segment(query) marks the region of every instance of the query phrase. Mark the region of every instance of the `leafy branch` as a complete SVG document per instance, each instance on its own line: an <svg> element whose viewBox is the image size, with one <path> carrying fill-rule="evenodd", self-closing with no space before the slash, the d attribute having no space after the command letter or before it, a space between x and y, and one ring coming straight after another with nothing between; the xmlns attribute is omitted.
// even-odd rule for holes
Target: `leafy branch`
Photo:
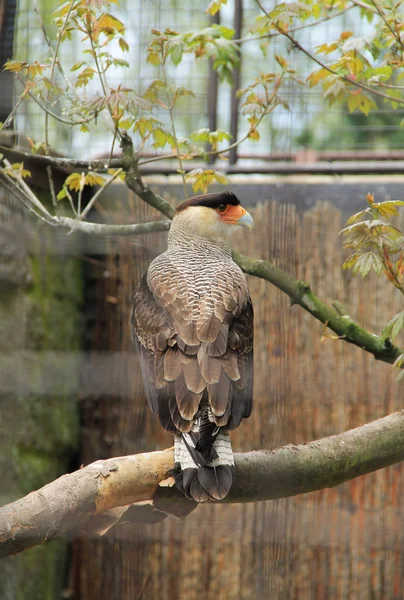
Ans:
<svg viewBox="0 0 404 600"><path fill-rule="evenodd" d="M256 260L234 253L234 259L244 272L253 276L265 279L286 293L290 298L293 304L299 305L334 332L338 337L361 348L374 355L375 358L392 364L403 354L403 350L393 344L389 338L379 337L363 328L347 315L341 315L339 311L320 300L311 290L308 283L301 281L296 281L283 271L266 260ZM134 150L132 141L128 134L123 132L121 143L123 154L123 168L126 174L125 179L126 185L145 202L156 209L171 220L174 214L174 209L165 199L151 190L143 181L138 162L138 158ZM0 175L8 178L8 185L17 189L18 194L24 193L27 187L20 173L16 181L5 172L0 170ZM49 213L45 216L38 214L42 219L55 226L69 227L69 222L58 217L52 217ZM96 230L93 223L85 223L81 221L75 228L83 232L94 233L102 233L101 229ZM120 229L127 226L115 226L109 225L107 234L128 234L129 230ZM32 198L26 194L24 203L30 205L31 211L36 212L38 199L32 205ZM149 226L143 228L135 225L132 233L145 233L151 230ZM75 174L71 185L78 186L83 179L83 175ZM157 222L154 231L167 229L167 222ZM378 211L390 212L394 207L386 208L381 202ZM22 167L15 165L17 170Z"/></svg>
<svg viewBox="0 0 404 600"><path fill-rule="evenodd" d="M328 53L338 49L342 50L342 55L339 61L331 65L327 65L301 44L287 29L290 19L296 17L300 11L308 11L306 7L294 3L290 4L283 3L270 12L266 10L260 0L256 0L256 3L264 14L267 20L266 27L273 28L292 43L294 47L320 66L320 70L309 75L308 82L311 87L317 85L320 81L324 81L325 96L331 104L337 100L343 100L345 92L350 90L352 86L384 99L390 101L393 107L404 103L404 99L397 93L388 94L374 88L367 83L379 85L380 78L390 78L393 72L393 66L389 65L378 68L372 68L363 54L357 54L366 47L377 56L381 53L377 46L360 40L356 43L346 43L353 33L344 31L337 42L321 45L318 51ZM358 108L367 115L375 106L366 95L359 96L357 95L354 106L352 102L350 109Z"/></svg>

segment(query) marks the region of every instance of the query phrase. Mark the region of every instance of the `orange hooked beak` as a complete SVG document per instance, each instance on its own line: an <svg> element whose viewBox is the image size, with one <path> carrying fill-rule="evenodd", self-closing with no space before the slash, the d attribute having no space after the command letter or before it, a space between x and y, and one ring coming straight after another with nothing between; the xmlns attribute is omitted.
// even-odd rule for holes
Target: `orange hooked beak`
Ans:
<svg viewBox="0 0 404 600"><path fill-rule="evenodd" d="M241 206L228 205L227 210L223 213L219 213L219 216L222 221L227 224L240 226L251 230L253 226L253 220L250 214Z"/></svg>

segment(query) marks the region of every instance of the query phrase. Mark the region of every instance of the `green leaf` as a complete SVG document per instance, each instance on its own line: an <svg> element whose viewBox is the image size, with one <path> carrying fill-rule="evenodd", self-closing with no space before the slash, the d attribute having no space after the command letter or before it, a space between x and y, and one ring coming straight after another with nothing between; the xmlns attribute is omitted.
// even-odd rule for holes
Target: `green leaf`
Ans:
<svg viewBox="0 0 404 600"><path fill-rule="evenodd" d="M124 60L125 59L114 58L113 61L113 65L115 66L119 66L129 68L130 65L129 65L128 61Z"/></svg>
<svg viewBox="0 0 404 600"><path fill-rule="evenodd" d="M355 274L359 273L364 279L372 269L379 277L384 269L384 265L382 260L379 256L372 252L368 252L363 254L362 254L356 259L355 263L352 268L352 272Z"/></svg>
<svg viewBox="0 0 404 600"><path fill-rule="evenodd" d="M152 133L154 140L153 148L164 148L168 144L174 147L175 145L175 139L173 135L167 130L162 127L155 128Z"/></svg>
<svg viewBox="0 0 404 600"><path fill-rule="evenodd" d="M382 338L390 338L393 342L400 331L400 330L404 328L404 310L396 315L387 323L382 332Z"/></svg>
<svg viewBox="0 0 404 600"><path fill-rule="evenodd" d="M67 197L67 193L65 187L63 187L57 195L57 197L56 195L57 200L61 200Z"/></svg>
<svg viewBox="0 0 404 600"><path fill-rule="evenodd" d="M195 141L208 141L210 132L211 131L207 128L202 128L191 133L190 137Z"/></svg>
<svg viewBox="0 0 404 600"><path fill-rule="evenodd" d="M118 42L120 47L123 52L128 52L129 50L129 45L123 37L120 37Z"/></svg>
<svg viewBox="0 0 404 600"><path fill-rule="evenodd" d="M174 64L177 65L181 62L184 48L184 43L180 42L172 45L170 49L169 53Z"/></svg>
<svg viewBox="0 0 404 600"><path fill-rule="evenodd" d="M85 64L86 64L85 61L79 61L72 66L70 70L71 72L75 71L79 69Z"/></svg>

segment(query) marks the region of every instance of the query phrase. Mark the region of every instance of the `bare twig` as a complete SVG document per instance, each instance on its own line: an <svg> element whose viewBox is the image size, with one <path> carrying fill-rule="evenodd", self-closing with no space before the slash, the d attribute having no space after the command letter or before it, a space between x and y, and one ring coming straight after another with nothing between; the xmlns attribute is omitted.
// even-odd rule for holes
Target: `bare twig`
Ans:
<svg viewBox="0 0 404 600"><path fill-rule="evenodd" d="M68 189L66 185L64 188L68 199L74 215L77 217L78 215L76 208L75 209L73 198Z"/></svg>
<svg viewBox="0 0 404 600"><path fill-rule="evenodd" d="M24 192L26 197L33 206L46 217L50 220L54 218L52 216L32 191L18 172L18 171L13 170L12 166L9 161L5 158L2 159L7 168L13 171L13 175L18 183L15 184L20 187ZM10 178L11 182L13 179L11 176Z"/></svg>
<svg viewBox="0 0 404 600"><path fill-rule="evenodd" d="M18 185L17 182L6 174L5 171L0 169L0 179L5 188L13 195L17 197L19 201L23 204L28 211L36 217L48 224L52 224L51 220L42 216L42 215L33 209L29 198Z"/></svg>
<svg viewBox="0 0 404 600"><path fill-rule="evenodd" d="M52 170L52 168L49 164L46 168L47 173L48 177L49 187L51 194L52 202L55 210L55 214L57 214L58 210L58 206L56 196L53 177Z"/></svg>
<svg viewBox="0 0 404 600"><path fill-rule="evenodd" d="M23 93L19 98L12 110L6 119L0 126L0 132L4 129L6 129L13 119L19 107L23 101L25 97L25 93Z"/></svg>

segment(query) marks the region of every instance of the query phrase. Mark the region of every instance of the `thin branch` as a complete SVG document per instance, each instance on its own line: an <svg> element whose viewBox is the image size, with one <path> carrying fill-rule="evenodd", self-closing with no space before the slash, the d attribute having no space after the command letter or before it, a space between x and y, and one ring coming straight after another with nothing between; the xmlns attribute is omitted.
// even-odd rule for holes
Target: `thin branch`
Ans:
<svg viewBox="0 0 404 600"><path fill-rule="evenodd" d="M296 48L321 67L339 78L339 79L379 97L393 101L404 105L404 99L396 98L375 89L365 84L351 78L345 75L340 74L324 63L308 50L301 45L290 33L278 26L276 26L278 32L288 39ZM269 16L262 4L260 0L255 0L260 8L269 19Z"/></svg>
<svg viewBox="0 0 404 600"><path fill-rule="evenodd" d="M123 168L117 170L115 174L100 187L95 194L94 194L84 210L80 214L79 210L79 217L82 221L91 209L96 201L99 197L120 175L123 171Z"/></svg>
<svg viewBox="0 0 404 600"><path fill-rule="evenodd" d="M168 231L171 223L169 220L148 222L147 223L120 225L103 224L88 222L84 222L77 219L73 219L66 217L59 217L55 222L58 226L68 229L72 232L78 232L90 235L111 236L130 236L142 234L146 234L156 232Z"/></svg>
<svg viewBox="0 0 404 600"><path fill-rule="evenodd" d="M45 41L53 57L55 56L55 51L52 45L50 40L43 20L39 9L37 5L36 0L33 1L34 6L34 10L36 14L42 30ZM61 61L57 61L57 66L60 73L68 87L73 91L77 99L78 96L76 90L66 75L60 62ZM69 99L72 98L68 95Z"/></svg>
<svg viewBox="0 0 404 600"><path fill-rule="evenodd" d="M206 151L198 153L197 152L185 155L169 154L157 157L153 157L149 159L141 160L137 163L139 167L149 163L155 162L168 159L192 159L203 158L209 156L218 156L230 152L232 149L237 147L249 138L251 130L249 130L246 135L231 144L225 148L212 151ZM264 117L271 113L275 109L277 105L272 105L263 112L259 117L256 124L254 125L254 129L257 129Z"/></svg>
<svg viewBox="0 0 404 600"><path fill-rule="evenodd" d="M73 198L69 191L68 187L66 185L64 188L72 210L73 213L77 218L78 214L76 208L75 209Z"/></svg>
<svg viewBox="0 0 404 600"><path fill-rule="evenodd" d="M391 26L387 19L385 14L381 8L376 0L371 0L371 1L377 12L382 19L388 29L399 44L403 50L404 46L403 41L402 41L400 36Z"/></svg>
<svg viewBox="0 0 404 600"><path fill-rule="evenodd" d="M13 195L17 197L19 201L23 204L28 211L36 217L48 224L52 224L51 220L42 216L42 215L33 209L29 198L18 185L15 180L8 176L4 171L0 169L0 179L5 188Z"/></svg>
<svg viewBox="0 0 404 600"><path fill-rule="evenodd" d="M19 98L12 110L11 112L6 119L1 125L0 127L0 131L1 131L7 127L11 122L19 107L23 101L25 97L25 94L22 94Z"/></svg>
<svg viewBox="0 0 404 600"><path fill-rule="evenodd" d="M80 188L78 192L77 209L77 214L80 218L81 212L81 202L83 190L84 188L80 186ZM82 173L82 177L84 177L84 173Z"/></svg>
<svg viewBox="0 0 404 600"><path fill-rule="evenodd" d="M56 48L54 54L51 69L50 78L50 82L52 83L54 75L56 64L58 60L58 56L63 34L65 30L74 4L77 0L71 0L69 7L65 16L62 29L58 32ZM46 154L49 154L49 114L47 110L45 112L45 150ZM46 102L49 103L52 95L52 90L48 89L47 95Z"/></svg>
<svg viewBox="0 0 404 600"><path fill-rule="evenodd" d="M362 8L369 11L375 13L373 14L377 14L377 12L375 8L365 2L363 2L360 0L351 0L354 5L360 8Z"/></svg>
<svg viewBox="0 0 404 600"><path fill-rule="evenodd" d="M52 216L32 191L21 176L17 171L13 170L12 166L9 161L5 158L2 159L7 168L11 170L17 182L16 186L21 188L24 193L26 197L33 206L46 217L50 220L54 219ZM10 177L10 181L14 178Z"/></svg>
<svg viewBox="0 0 404 600"><path fill-rule="evenodd" d="M90 122L96 118L96 115L82 119L76 120L74 121L65 119L50 110L40 102L36 96L29 91L26 92L30 97L41 109L43 111L47 113L55 119L60 122L64 124L72 126L90 123ZM24 81L17 72L17 77L20 82L25 85Z"/></svg>
<svg viewBox="0 0 404 600"><path fill-rule="evenodd" d="M184 199L188 199L188 194L187 183L181 155L176 130L174 116L174 107L176 99L175 93L171 102L168 91L167 91L166 95L172 130L175 142L176 153L179 165L179 171L180 175L181 175L184 193ZM163 68L165 86L166 90L167 90L167 77L166 62L164 59Z"/></svg>
<svg viewBox="0 0 404 600"><path fill-rule="evenodd" d="M294 27L289 29L289 33L294 33L294 32L317 26L321 23L331 20L337 17L341 16L356 6L354 1L353 4L339 11L325 16L310 23L305 24ZM254 41L273 38L282 34L279 32L272 32L267 34L259 36L248 38L244 38L236 39L232 40L234 44L243 45L249 42Z"/></svg>
<svg viewBox="0 0 404 600"><path fill-rule="evenodd" d="M0 509L0 557L9 556L82 527L92 517L118 507L153 499L159 483L171 475L174 464L173 448L164 451L100 460L72 473L65 475L23 498ZM270 500L302 494L339 485L354 478L394 464L404 460L404 410L343 433L300 445L288 445L275 450L235 454L236 473L235 482L229 494L222 503L240 503ZM177 490L168 488L165 493L167 497L177 495Z"/></svg>
<svg viewBox="0 0 404 600"><path fill-rule="evenodd" d="M46 170L48 177L49 187L51 194L52 201L55 212L57 215L58 209L57 199L56 196L55 189L52 171L52 168L49 164L46 168Z"/></svg>

